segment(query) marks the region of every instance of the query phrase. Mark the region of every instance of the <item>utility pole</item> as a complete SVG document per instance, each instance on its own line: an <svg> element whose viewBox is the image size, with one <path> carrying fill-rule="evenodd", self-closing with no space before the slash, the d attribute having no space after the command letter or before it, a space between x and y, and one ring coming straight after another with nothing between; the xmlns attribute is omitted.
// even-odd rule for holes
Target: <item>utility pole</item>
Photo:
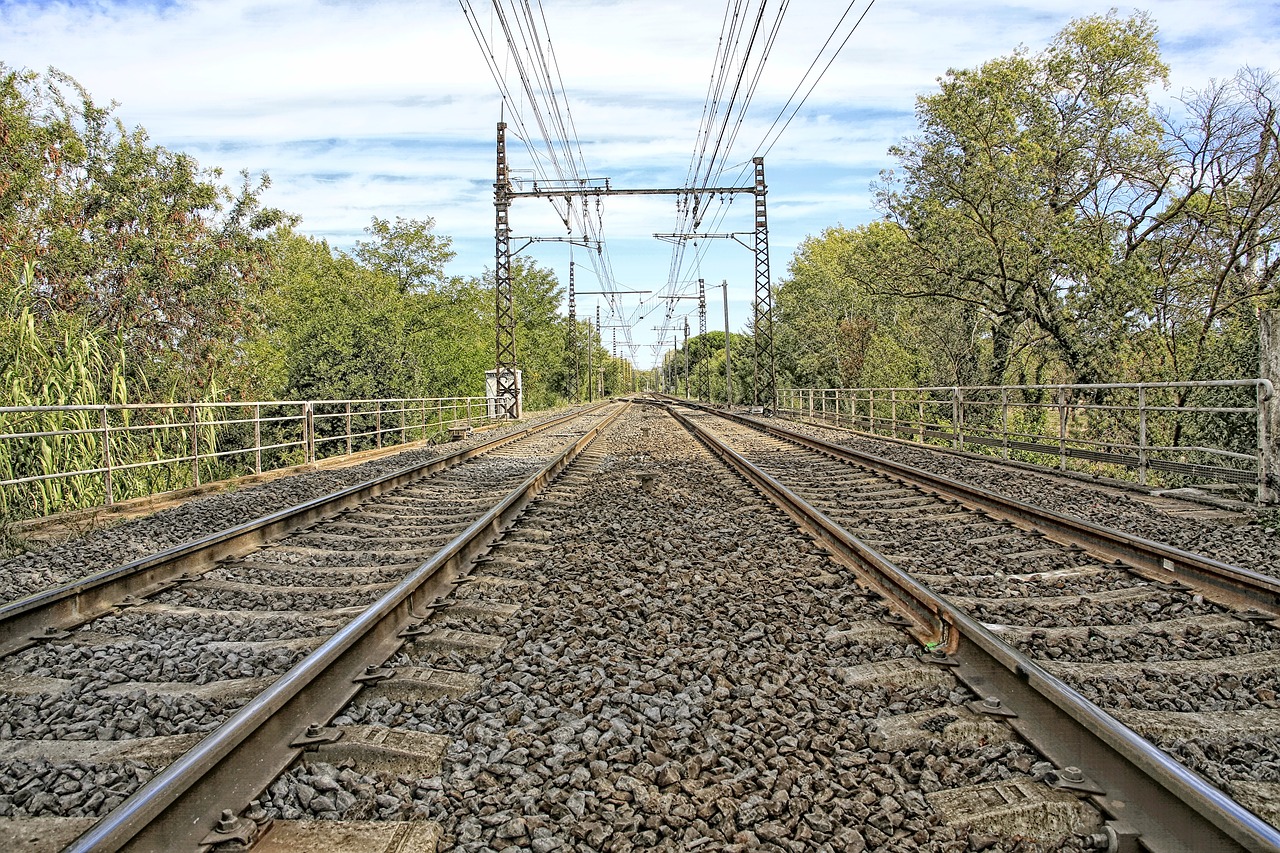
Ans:
<svg viewBox="0 0 1280 853"><path fill-rule="evenodd" d="M577 403L580 378L580 363L577 340L575 289L575 264L571 259L569 268L568 289L569 346L573 362L573 377L569 395L570 404Z"/></svg>
<svg viewBox="0 0 1280 853"><path fill-rule="evenodd" d="M687 316L684 321L684 358L685 388L686 400L690 399L690 388L689 384L690 378L690 362L688 340L689 342L689 325Z"/></svg>
<svg viewBox="0 0 1280 853"><path fill-rule="evenodd" d="M699 278L698 280L699 290L698 294L699 306L699 335L705 335L707 332L707 313L705 283L705 279Z"/></svg>
<svg viewBox="0 0 1280 853"><path fill-rule="evenodd" d="M594 344L595 331L591 324L590 318L588 319L587 354L587 403L594 401L593 390L593 365L592 367Z"/></svg>
<svg viewBox="0 0 1280 853"><path fill-rule="evenodd" d="M706 348L707 319L706 290L704 278L698 278L698 298L699 336L703 343L703 353L710 351ZM710 402L710 384L708 360L704 358L700 363L699 370L694 374L697 381L697 400L704 402Z"/></svg>
<svg viewBox="0 0 1280 853"><path fill-rule="evenodd" d="M730 356L730 332L727 279L723 279L721 286L723 290L725 349L725 371L726 393L726 408L732 408L732 399L733 401Z"/></svg>
<svg viewBox="0 0 1280 853"><path fill-rule="evenodd" d="M599 302L597 302L595 316L595 324L596 332L597 334L601 331L600 307ZM598 388L598 395L602 400L604 396L603 389L603 383L602 379ZM603 367L598 368L602 377L603 375ZM594 373L591 381L595 381Z"/></svg>
<svg viewBox="0 0 1280 853"><path fill-rule="evenodd" d="M753 393L754 405L768 411L776 409L777 390L773 333L773 311L768 252L768 228L765 197L767 193L763 157L754 157L753 162L755 169L754 196L755 200L755 295L753 325L753 362L754 384Z"/></svg>
<svg viewBox="0 0 1280 853"><path fill-rule="evenodd" d="M517 420L520 416L520 395L516 371L515 318L510 263L511 258L509 216L512 192L506 156L505 136L506 124L499 121L497 128L495 199L495 314L496 318L495 413L502 417Z"/></svg>

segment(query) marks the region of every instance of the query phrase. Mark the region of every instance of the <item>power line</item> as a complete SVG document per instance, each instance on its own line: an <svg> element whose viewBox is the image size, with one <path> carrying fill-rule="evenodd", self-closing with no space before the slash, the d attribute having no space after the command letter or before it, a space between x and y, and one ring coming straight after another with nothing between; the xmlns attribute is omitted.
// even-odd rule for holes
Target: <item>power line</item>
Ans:
<svg viewBox="0 0 1280 853"><path fill-rule="evenodd" d="M790 104L817 62L821 55L856 2L852 1L813 61L784 106L765 135L764 140L757 146L755 156L766 156L807 101L809 97L873 7L877 0L869 0L866 7L845 36L840 45L832 54L799 103L795 106L787 120L767 147L764 145L773 129ZM763 147L764 151L759 150Z"/></svg>
<svg viewBox="0 0 1280 853"><path fill-rule="evenodd" d="M528 148L536 180L584 181L590 176L542 0L508 0L491 0L491 34L487 37L478 20L472 0L458 0L512 119L512 134ZM790 0L727 0L686 179L687 194L677 198L676 233L698 232L709 215L713 232L726 217L733 200L704 193L728 171L727 163L739 140L790 7ZM758 144L755 157L771 152L875 4L871 0L841 39L841 33L858 0L851 0ZM606 292L618 289L606 240L599 198L593 216L585 196L580 207L568 199L550 200L570 234L580 233L598 249L588 255L590 266ZM682 296L683 272L689 264L699 269L711 243L681 240L674 244L665 287L667 322L674 317L675 301ZM623 310L620 293L608 297L611 315L634 324L634 317L652 310L639 305L631 313ZM505 62L515 73L514 79L502 70L497 48L499 30L506 47ZM733 184L740 183L751 163L747 160ZM625 344L634 348L628 326ZM768 14L770 1L776 3L771 21ZM689 241L695 243L692 254L687 251Z"/></svg>

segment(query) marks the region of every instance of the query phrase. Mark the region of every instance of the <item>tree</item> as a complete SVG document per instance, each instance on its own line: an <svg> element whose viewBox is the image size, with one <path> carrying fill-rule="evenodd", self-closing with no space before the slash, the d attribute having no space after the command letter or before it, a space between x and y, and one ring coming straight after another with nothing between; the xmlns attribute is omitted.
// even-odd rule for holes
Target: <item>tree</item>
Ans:
<svg viewBox="0 0 1280 853"><path fill-rule="evenodd" d="M274 364L281 397L315 399L353 399L409 396L414 372L407 341L410 319L396 282L389 276L361 267L352 258L331 251L327 243L282 230L275 239L276 272L270 290L263 299L266 316L266 334L257 347L257 359Z"/></svg>
<svg viewBox="0 0 1280 853"><path fill-rule="evenodd" d="M121 335L128 350L135 355L131 388L151 387L157 395L197 399L214 386L241 388L239 344L257 321L252 309L254 290L266 270L268 234L291 217L260 202L268 179L252 182L246 173L237 192L219 184L220 171L202 169L191 157L153 145L142 128L129 131L112 114L115 105L100 107L74 79L53 69L45 77L0 66L0 276L11 277L25 264L35 264L32 296L45 311L78 316L90 327Z"/></svg>
<svg viewBox="0 0 1280 853"><path fill-rule="evenodd" d="M1029 325L1050 344L1068 372L1086 382L1106 373L1105 347L1106 317L1128 314L1124 277L1114 264L1116 239L1130 212L1158 193L1157 175L1165 164L1161 130L1148 102L1148 87L1168 73L1160 59L1154 22L1144 13L1121 19L1113 13L1074 21L1038 56L1021 51L970 70L949 70L937 94L921 97L916 108L921 133L890 149L903 166L901 180L887 172L877 197L884 212L906 234L913 274L889 285L887 291L910 297L940 298L972 306L990 326L990 381L1005 379L1018 338ZM1112 311L1105 315L1083 314L1088 297L1110 293Z"/></svg>
<svg viewBox="0 0 1280 853"><path fill-rule="evenodd" d="M448 280L430 294L409 294L411 324L409 346L414 355L415 372L413 386L422 396L484 395L484 372L493 368L493 329L491 311L492 293L479 279L455 277Z"/></svg>
<svg viewBox="0 0 1280 853"><path fill-rule="evenodd" d="M792 384L823 387L970 384L980 381L979 367L984 351L974 332L974 310L932 298L907 299L890 294L896 283L910 277L913 271L902 262L910 257L907 234L897 224L881 221L851 229L835 227L807 239L799 246L777 291L778 322L776 332L782 370Z"/></svg>
<svg viewBox="0 0 1280 853"><path fill-rule="evenodd" d="M450 238L434 234L435 220L431 217L421 220L396 216L395 224L374 216L365 231L375 239L357 242L353 255L366 267L385 273L393 278L402 292L430 292L444 285L444 266L455 257Z"/></svg>
<svg viewBox="0 0 1280 853"><path fill-rule="evenodd" d="M1280 117L1277 110L1280 93L1274 75L1246 68L1229 80L1211 83L1204 89L1183 96L1183 115L1165 115L1169 149L1179 168L1171 175L1167 204L1156 215L1134 257L1150 273L1150 293L1146 372L1169 379L1251 375L1257 364L1257 310L1277 302L1277 276L1280 272L1280 157Z"/></svg>

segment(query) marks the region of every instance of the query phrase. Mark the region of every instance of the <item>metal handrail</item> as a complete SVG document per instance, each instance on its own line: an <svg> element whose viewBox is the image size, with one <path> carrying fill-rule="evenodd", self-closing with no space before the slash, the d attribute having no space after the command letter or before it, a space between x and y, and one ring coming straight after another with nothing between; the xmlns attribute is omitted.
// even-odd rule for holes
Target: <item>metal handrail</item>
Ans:
<svg viewBox="0 0 1280 853"><path fill-rule="evenodd" d="M491 419L492 397L363 398L320 400L266 400L46 406L0 406L0 512L11 518L103 504L210 481L349 454L367 447L393 446L433 438L462 423L472 427ZM160 474L128 483L120 474L155 468ZM47 490L57 488L74 493L51 506ZM64 427L58 420L71 419Z"/></svg>
<svg viewBox="0 0 1280 853"><path fill-rule="evenodd" d="M1259 486L1259 501L1275 501L1280 473L1280 436L1267 435L1267 410L1278 405L1274 385L1264 377L1224 380L1125 383L833 388L783 388L778 390L778 413L885 435L1011 458L1011 452L1055 459L1058 470L1080 466L1098 473L1098 466L1111 466L1103 470L1135 471L1138 484L1147 485L1153 472L1165 472L1189 479L1222 481ZM1160 440L1160 429L1198 417L1239 418L1241 441L1253 447L1216 447L1196 436L1191 445ZM1166 399L1170 390L1193 391L1207 389L1250 389L1252 400L1221 400L1213 404L1181 403ZM1037 434L1011 421L1011 413L1039 410L1045 414L1045 429ZM1098 431L1094 414L1107 419L1109 434ZM1113 399L1118 391L1129 399Z"/></svg>
<svg viewBox="0 0 1280 853"><path fill-rule="evenodd" d="M355 679L373 661L386 661L404 641L399 632L417 618L414 613L439 598L518 516L531 499L556 478L627 407L625 403L571 442L435 554L412 571L218 727L68 845L66 853L113 851L123 849L166 850L205 849L201 840L216 823L218 814L230 801L239 805L256 796L304 750L292 743L313 719L331 719L361 687ZM574 413L552 422L557 425L582 413Z"/></svg>

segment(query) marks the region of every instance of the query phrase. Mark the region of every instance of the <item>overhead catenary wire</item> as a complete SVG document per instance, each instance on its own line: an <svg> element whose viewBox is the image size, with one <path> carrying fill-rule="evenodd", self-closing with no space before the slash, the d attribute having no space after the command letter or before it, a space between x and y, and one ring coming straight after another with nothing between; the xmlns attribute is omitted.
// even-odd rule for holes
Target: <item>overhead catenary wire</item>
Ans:
<svg viewBox="0 0 1280 853"><path fill-rule="evenodd" d="M782 115L786 113L788 107L816 64L822 53L826 48L857 1L853 0L812 63L770 127L761 143L756 147L754 156L766 156L804 105L875 4L876 0L867 0L867 4L836 50L832 52L822 70L814 79L800 101L792 110L786 121L770 141L769 138Z"/></svg>
<svg viewBox="0 0 1280 853"><path fill-rule="evenodd" d="M490 5L493 22L505 43L505 54L516 75L509 83L497 59L499 48L495 38L486 36L471 0L459 1L511 116L512 135L523 142L530 155L536 180L575 182L591 178L567 97L543 5L539 0L536 12L529 0L493 0ZM603 224L598 208L593 217L584 203L582 207L552 197L551 203L570 234L578 234L600 248L588 260L606 290L612 288L612 264L602 232ZM617 306L616 298L609 299L611 306Z"/></svg>
<svg viewBox="0 0 1280 853"><path fill-rule="evenodd" d="M869 0L851 27L842 31L859 0L851 0L828 34L789 97L754 150L752 157L767 155L805 104L870 10L876 0ZM709 162L717 168L698 172L705 180L703 187L716 183L737 185L746 177L751 167L751 158L741 163L741 170L732 178L725 179L727 169L724 165L737 140L737 134L745 124L746 112L760 78L763 63L756 65L756 73L732 124L733 129L721 151L708 156L705 143L708 114L720 114L705 105L694 160L705 164ZM678 280L688 266L685 245L681 242L673 251L669 276L672 281ZM789 0L783 0L761 55L766 59L780 30ZM704 214L694 218L682 214L677 230L698 232L706 218ZM713 214L709 232L716 232L723 221L733 200L731 195ZM743 0L728 0L725 19L744 13ZM704 242L693 254L692 265L699 268L708 245ZM719 51L713 74L724 64ZM708 92L715 92L723 88L714 83L708 85ZM741 67L745 67L748 57L744 54ZM714 108L715 98L709 96L708 101ZM726 116L721 115L722 127ZM837 42L835 49L829 50Z"/></svg>
<svg viewBox="0 0 1280 853"><path fill-rule="evenodd" d="M790 0L727 0L684 185L688 192L677 199L675 234L715 233L726 219L734 198L710 192L714 186L738 186L749 171L751 158L739 162L742 170L729 179L730 163L749 118L769 60L779 40L791 6ZM490 33L480 25L473 0L458 0L510 115L511 134L528 150L535 181L583 183L591 178L542 0L490 0ZM676 317L676 301L687 294L690 268L699 271L712 241L677 240L673 246L666 282L650 300L626 311L604 234L599 198L593 215L584 197L581 206L563 197L549 199L567 230L597 250L587 254L589 265L605 291L611 319L625 323L623 346L637 352L630 331L638 316L650 314L659 300L665 302L666 324ZM859 15L846 27L859 0L850 0L756 146L752 156L766 156L787 131L876 2L868 0ZM498 58L505 48L505 66L515 74L506 73Z"/></svg>

